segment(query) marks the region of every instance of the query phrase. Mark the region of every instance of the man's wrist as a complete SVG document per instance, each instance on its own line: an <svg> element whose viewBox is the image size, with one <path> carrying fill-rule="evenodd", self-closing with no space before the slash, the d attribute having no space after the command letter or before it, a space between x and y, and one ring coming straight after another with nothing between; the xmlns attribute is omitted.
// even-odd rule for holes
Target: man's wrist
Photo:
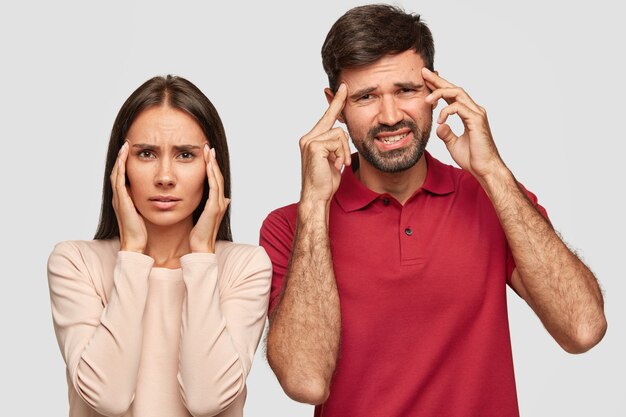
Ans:
<svg viewBox="0 0 626 417"><path fill-rule="evenodd" d="M330 201L326 201L321 199L302 198L299 203L297 212L298 222L303 223L312 221L316 222L323 221L327 221L330 205Z"/></svg>
<svg viewBox="0 0 626 417"><path fill-rule="evenodd" d="M477 179L487 194L491 197L495 195L502 195L503 192L510 191L517 188L517 182L511 171L503 164L495 169L489 174Z"/></svg>

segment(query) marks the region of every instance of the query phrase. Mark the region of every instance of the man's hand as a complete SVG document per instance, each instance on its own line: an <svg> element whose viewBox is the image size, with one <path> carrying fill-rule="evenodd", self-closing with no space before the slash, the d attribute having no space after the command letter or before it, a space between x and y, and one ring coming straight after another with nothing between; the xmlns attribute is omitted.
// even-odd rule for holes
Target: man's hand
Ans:
<svg viewBox="0 0 626 417"><path fill-rule="evenodd" d="M330 384L335 368L339 350L341 327L341 319L338 293L333 269L329 238L328 223L331 199L339 185L342 167L351 164L351 158L347 135L341 128L332 128L342 111L347 95L347 87L341 84L324 115L309 133L300 139L302 163L302 188L294 239L289 261L285 263L286 272L284 277L282 293L270 317L270 325L267 338L267 354L269 363L287 395L296 401L314 404L323 404L329 396ZM275 238L262 229L260 238L267 242Z"/></svg>
<svg viewBox="0 0 626 417"><path fill-rule="evenodd" d="M606 330L606 321L603 310L603 297L594 274L567 247L519 187L513 175L506 168L498 153L490 131L485 110L474 102L464 90L450 83L433 72L423 69L422 73L427 85L433 91L425 100L432 104L442 97L448 104L439 114L437 134L444 142L452 157L459 166L473 174L490 198L504 231L516 265L511 278L511 285L533 309L549 332L567 352L578 353L588 350L601 340ZM445 122L450 114L457 114L462 120L465 130L461 136L457 136Z"/></svg>
<svg viewBox="0 0 626 417"><path fill-rule="evenodd" d="M425 100L429 103L434 103L443 98L448 105L442 109L437 120L439 126L436 131L438 137L442 139L455 162L463 169L473 174L477 179L481 180L502 169L504 164L499 155L490 130L485 109L475 103L463 89L449 82L427 68L423 68L422 73L427 85L432 92ZM457 114L461 119L465 129L461 135L457 136L446 122L451 114Z"/></svg>
<svg viewBox="0 0 626 417"><path fill-rule="evenodd" d="M344 165L350 165L351 159L347 133L342 129L333 127L344 106L347 95L347 87L342 83L325 113L312 130L300 139L300 143L302 167L302 186L301 201L328 203L336 191L340 182L341 170Z"/></svg>

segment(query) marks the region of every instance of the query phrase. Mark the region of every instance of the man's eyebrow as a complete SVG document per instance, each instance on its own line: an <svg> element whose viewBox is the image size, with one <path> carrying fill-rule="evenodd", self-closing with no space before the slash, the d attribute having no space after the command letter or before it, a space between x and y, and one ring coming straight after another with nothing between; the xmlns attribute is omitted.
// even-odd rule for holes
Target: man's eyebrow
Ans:
<svg viewBox="0 0 626 417"><path fill-rule="evenodd" d="M393 84L397 87L405 89L413 89L418 90L424 87L424 85L411 82L401 82Z"/></svg>
<svg viewBox="0 0 626 417"><path fill-rule="evenodd" d="M377 87L367 87L362 89L358 90L349 96L350 100L355 100L365 95L369 94L377 89ZM423 88L424 86L423 84L419 84L412 82L398 82L393 84L396 87L406 89L411 89L418 90Z"/></svg>
<svg viewBox="0 0 626 417"><path fill-rule="evenodd" d="M376 90L376 87L368 87L358 90L349 96L350 100L355 100L361 97L370 93L375 90Z"/></svg>

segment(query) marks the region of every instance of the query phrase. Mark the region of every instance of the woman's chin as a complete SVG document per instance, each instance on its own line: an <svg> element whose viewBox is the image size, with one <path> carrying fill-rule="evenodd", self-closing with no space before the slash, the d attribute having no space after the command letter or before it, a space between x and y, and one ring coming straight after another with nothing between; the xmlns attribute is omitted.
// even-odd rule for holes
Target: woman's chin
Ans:
<svg viewBox="0 0 626 417"><path fill-rule="evenodd" d="M186 216L179 214L181 213L167 212L162 212L158 213L148 213L148 215L142 215L146 224L151 226L160 228L175 227L187 224L192 227L193 225L192 213Z"/></svg>

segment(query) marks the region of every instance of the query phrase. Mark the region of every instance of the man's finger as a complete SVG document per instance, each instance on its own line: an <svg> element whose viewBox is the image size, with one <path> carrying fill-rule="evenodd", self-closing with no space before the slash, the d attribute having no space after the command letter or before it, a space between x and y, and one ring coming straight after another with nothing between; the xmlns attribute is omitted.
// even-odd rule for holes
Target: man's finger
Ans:
<svg viewBox="0 0 626 417"><path fill-rule="evenodd" d="M455 102L447 106L442 109L437 120L437 124L445 124L449 116L453 114L457 114L462 120L465 126L472 125L472 119L477 120L473 119L480 115L474 111L469 108L463 104L458 102Z"/></svg>
<svg viewBox="0 0 626 417"><path fill-rule="evenodd" d="M440 88L435 90L430 94L426 97L425 101L429 103L434 103L438 100L443 98L449 105L454 102L458 102L463 104L472 110L478 113L481 112L480 108L462 88L458 87L452 88Z"/></svg>
<svg viewBox="0 0 626 417"><path fill-rule="evenodd" d="M345 104L347 96L347 89L346 85L342 83L339 87L328 108L322 117L312 129L307 136L316 136L329 130L333 127Z"/></svg>
<svg viewBox="0 0 626 417"><path fill-rule="evenodd" d="M438 74L432 71L425 67L422 67L422 75L425 81L433 85L437 88L452 88L456 87L456 86L438 75Z"/></svg>
<svg viewBox="0 0 626 417"><path fill-rule="evenodd" d="M443 140L443 142L447 145L453 144L458 138L458 137L452 130L448 124L442 124L437 128L436 133L439 138Z"/></svg>
<svg viewBox="0 0 626 417"><path fill-rule="evenodd" d="M351 152L349 144L349 136L344 130L344 134L342 139L342 143L345 155L346 155L346 160L345 158L344 164L347 166L351 165Z"/></svg>
<svg viewBox="0 0 626 417"><path fill-rule="evenodd" d="M349 149L346 149L345 142L346 142L345 135L342 130L340 135L335 132L331 135L322 135L323 139L317 139L309 144L311 154L320 156L327 159L337 167L340 170L342 165L349 165L349 163L351 156Z"/></svg>

